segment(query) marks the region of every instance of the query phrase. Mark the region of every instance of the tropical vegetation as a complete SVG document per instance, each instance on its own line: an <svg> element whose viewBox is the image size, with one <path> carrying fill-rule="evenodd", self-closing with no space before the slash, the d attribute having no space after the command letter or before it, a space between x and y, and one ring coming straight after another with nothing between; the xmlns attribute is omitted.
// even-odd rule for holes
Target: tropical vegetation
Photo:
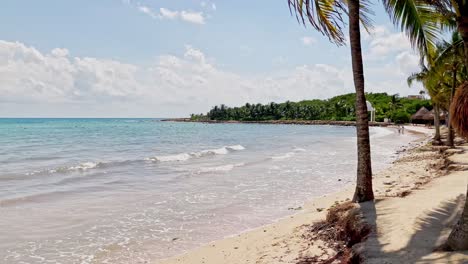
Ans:
<svg viewBox="0 0 468 264"><path fill-rule="evenodd" d="M409 79L421 81L431 97L436 112L435 118L439 117L438 112L442 109L450 109L449 121L460 135L468 137L467 115L468 111L468 86L466 77L466 66L468 66L468 0L382 0L384 7L395 24L401 27L408 37L414 48L420 52L422 71ZM358 162L356 190L352 201L360 202L373 200L368 120L364 87L364 72L363 68L360 35L360 24L367 30L370 26L369 13L371 13L369 6L371 0L288 0L290 8L295 13L298 20L304 24L309 24L338 45L344 44L346 38L343 32L345 25L344 16L348 16L349 41L351 52L352 68L356 93L355 97L358 156ZM468 199L466 199L464 209L460 218L449 237L445 249L456 250L468 250ZM460 37L461 41L452 41L448 43L440 40L450 31L457 31L452 35ZM453 135L449 134L448 146L453 146ZM440 142L439 133L436 137L436 142Z"/></svg>
<svg viewBox="0 0 468 264"><path fill-rule="evenodd" d="M217 120L226 121L230 120L243 121L295 120L323 120L356 121L355 94L353 93L343 95L336 96L327 100L308 100L297 102L292 102L288 101L283 103L255 104L248 103L243 106L237 107L230 107L223 105L213 107L206 115L191 115L192 120ZM412 115L418 111L422 106L432 110L431 101L426 99L413 99L385 93L369 93L365 95L375 110L375 118L377 122L382 122L387 118L396 123L408 123Z"/></svg>

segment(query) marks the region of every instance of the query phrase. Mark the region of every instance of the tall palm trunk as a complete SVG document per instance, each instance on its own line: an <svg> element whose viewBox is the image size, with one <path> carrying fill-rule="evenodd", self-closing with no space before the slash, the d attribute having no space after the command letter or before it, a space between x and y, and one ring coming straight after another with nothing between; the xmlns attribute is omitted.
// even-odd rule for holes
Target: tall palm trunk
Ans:
<svg viewBox="0 0 468 264"><path fill-rule="evenodd" d="M433 140L433 144L436 145L440 145L441 141L440 128L440 112L438 104L434 104L434 119L435 135Z"/></svg>
<svg viewBox="0 0 468 264"><path fill-rule="evenodd" d="M447 144L448 146L453 148L454 146L454 131L451 122L452 115L450 114L449 113L448 126L448 140ZM457 68L455 64L452 66L454 66L452 70L452 83L450 99L450 106L453 102L454 92L455 92L456 86L456 82Z"/></svg>
<svg viewBox="0 0 468 264"><path fill-rule="evenodd" d="M465 204L464 209L460 218L450 234L446 244L451 250L468 250L468 184L467 187L467 193L465 199ZM459 3L460 11L460 17L457 18L457 23L458 29L460 33L464 43L465 62L465 66L468 66L468 3ZM458 89L468 89L468 85L463 85ZM453 113L451 115L451 120L455 119ZM468 117L458 117L461 118L468 118Z"/></svg>
<svg viewBox="0 0 468 264"><path fill-rule="evenodd" d="M357 172L357 181L356 188L353 199L354 202L362 202L372 200L374 199L372 184L372 177L371 158L368 119L368 114L364 89L364 74L361 49L360 26L360 22L359 18L360 14L360 4L359 0L348 0L349 16L349 31L351 52L353 76L356 94L356 120L358 157Z"/></svg>

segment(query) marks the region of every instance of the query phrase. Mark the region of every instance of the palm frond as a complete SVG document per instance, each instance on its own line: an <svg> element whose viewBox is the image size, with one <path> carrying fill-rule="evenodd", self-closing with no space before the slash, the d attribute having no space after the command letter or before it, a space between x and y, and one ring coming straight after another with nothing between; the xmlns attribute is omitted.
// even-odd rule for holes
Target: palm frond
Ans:
<svg viewBox="0 0 468 264"><path fill-rule="evenodd" d="M464 45L463 40L459 39L452 43L444 42L445 46L441 46L440 48L442 48L433 62L433 67L438 69L442 69L441 68L444 64L451 63L458 61L459 65L463 63L463 56Z"/></svg>
<svg viewBox="0 0 468 264"><path fill-rule="evenodd" d="M437 12L435 8L427 3L426 0L382 0L382 1L387 12L394 23L400 27L402 31L404 31L408 37L413 47L418 49L423 56L431 53L436 43L440 37L440 26L443 20L443 18L441 14Z"/></svg>
<svg viewBox="0 0 468 264"><path fill-rule="evenodd" d="M411 87L414 82L419 82L424 83L424 82L426 79L428 74L428 70L426 69L422 69L421 72L414 73L410 74L410 75L407 79L407 85Z"/></svg>
<svg viewBox="0 0 468 264"><path fill-rule="evenodd" d="M343 19L343 14L348 15L347 6L349 0L288 0L288 4L291 14L295 15L298 22L304 25L310 24L315 29L329 38L329 40L338 45L344 45L346 41L345 35L343 31L346 26L346 23ZM360 0L360 21L365 30L369 32L372 27L373 22L371 18L374 14L371 8L371 0Z"/></svg>
<svg viewBox="0 0 468 264"><path fill-rule="evenodd" d="M342 4L336 0L288 0L288 4L291 14L294 13L299 23L306 25L309 24L315 29L330 39L330 40L338 45L342 45L345 43L345 39L343 31L344 23L341 13L343 10Z"/></svg>

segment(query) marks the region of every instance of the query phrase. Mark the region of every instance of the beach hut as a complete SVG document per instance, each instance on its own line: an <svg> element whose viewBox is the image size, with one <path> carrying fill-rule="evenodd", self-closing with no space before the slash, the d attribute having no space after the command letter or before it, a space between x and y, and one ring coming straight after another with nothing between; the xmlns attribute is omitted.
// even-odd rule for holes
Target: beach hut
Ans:
<svg viewBox="0 0 468 264"><path fill-rule="evenodd" d="M426 124L431 122L431 118L433 122L433 114L428 120L428 115L430 115L430 111L426 108L425 107L421 107L411 118L411 122L417 124Z"/></svg>
<svg viewBox="0 0 468 264"><path fill-rule="evenodd" d="M431 124L434 124L434 110L432 110L428 112L428 113L424 115L424 120ZM444 111L441 111L440 114L440 123L441 125L445 124L446 115Z"/></svg>

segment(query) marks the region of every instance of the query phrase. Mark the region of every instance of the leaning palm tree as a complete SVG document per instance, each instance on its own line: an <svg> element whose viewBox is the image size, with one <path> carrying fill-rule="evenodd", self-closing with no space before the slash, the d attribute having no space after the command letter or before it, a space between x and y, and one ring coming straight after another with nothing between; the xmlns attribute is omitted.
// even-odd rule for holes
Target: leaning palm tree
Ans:
<svg viewBox="0 0 468 264"><path fill-rule="evenodd" d="M447 21L451 21L453 26L454 23L462 38L464 47L464 62L465 70L468 65L468 1L464 0L423 0L426 2L437 10ZM453 99L450 112L451 122L458 134L465 137L468 137L468 83L466 82L458 88ZM467 186L467 197L465 200L465 204L464 209L460 218L450 235L446 244L448 250L468 250L468 184Z"/></svg>
<svg viewBox="0 0 468 264"><path fill-rule="evenodd" d="M441 76L437 70L433 66L428 68L424 65L422 65L422 69L420 72L411 74L407 79L408 86L410 86L416 81L420 82L426 90L430 96L433 105L435 134L433 140L433 145L441 145L440 120L440 108L445 104L446 90L444 84L441 80Z"/></svg>
<svg viewBox="0 0 468 264"><path fill-rule="evenodd" d="M370 27L368 0L288 0L290 9L296 14L296 18L305 25L309 24L317 30L328 37L331 41L339 45L343 45L345 41L343 30L345 23L343 19L343 14L348 14L349 36L349 40L351 51L352 66L354 83L356 94L356 119L358 159L357 162L357 180L355 192L353 198L353 202L364 202L374 199L372 184L371 152L370 148L368 111L366 106L364 75L361 47L360 27L361 23L366 28Z"/></svg>
<svg viewBox="0 0 468 264"><path fill-rule="evenodd" d="M435 49L429 54L427 54L425 59L427 66L423 63L421 65L422 70L409 76L407 80L409 87L415 81L421 82L431 98L434 108L434 119L435 135L433 141L434 146L442 144L440 130L440 115L441 111L447 111L450 107L451 98L450 96L453 91L455 86L459 83L460 76L457 77L459 62L457 55L460 50L455 34L454 33L453 42L444 41L437 44ZM449 142L451 137L449 136Z"/></svg>
<svg viewBox="0 0 468 264"><path fill-rule="evenodd" d="M423 62L426 54L431 53L431 47L435 42L427 38L435 38L440 30L456 28L459 32L463 41L464 49L464 64L465 70L468 66L468 0L382 0L386 9L396 24L400 24L402 29L406 32L411 42L421 53L421 62ZM468 132L468 112L465 107L468 107L468 84L466 83L459 87L453 100L451 111L451 122L459 134L468 137L467 130ZM468 199L466 199L463 213L461 218L449 237L447 244L449 249L454 250L468 250Z"/></svg>
<svg viewBox="0 0 468 264"><path fill-rule="evenodd" d="M441 71L444 76L448 75L448 79L450 79L450 96L448 102L447 109L449 109L452 103L456 89L460 85L462 84L463 80L466 80L466 70L464 66L464 47L463 42L460 35L458 31L454 31L450 40L442 42L439 46L440 53L434 61L434 67ZM447 145L454 148L454 133L453 128L450 121L448 123L448 127L449 129L447 141Z"/></svg>

